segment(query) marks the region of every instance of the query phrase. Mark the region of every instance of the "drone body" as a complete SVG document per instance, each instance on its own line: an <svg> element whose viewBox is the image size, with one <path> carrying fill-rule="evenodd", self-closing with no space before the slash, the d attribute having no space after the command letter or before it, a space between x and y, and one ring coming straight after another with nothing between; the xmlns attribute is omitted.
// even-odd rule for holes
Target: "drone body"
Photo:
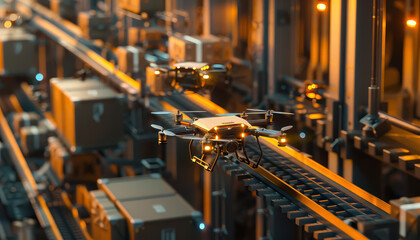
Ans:
<svg viewBox="0 0 420 240"><path fill-rule="evenodd" d="M152 124L152 127L162 131L159 132L159 143L166 143L166 136L177 136L190 141L189 150L191 160L201 166L208 171L212 171L220 155L225 156L231 154L235 154L238 160L246 163L253 167L258 167L263 155L258 137L262 136L266 137L277 138L279 146L285 146L287 142L286 131L293 127L289 126L284 127L279 131L260 128L254 125L270 124L272 117L273 110L268 112L269 117L264 120L247 120L247 114L260 114L265 112L234 114L220 114L223 116L201 118L192 120L184 120L182 114L179 110L175 115L175 123L178 125L185 125L183 127L166 130L159 126ZM245 137L254 135L261 150L259 159L255 161L249 159L245 147ZM199 141L202 147L202 152L201 157L192 156L192 141ZM212 153L216 153L216 156L211 163L206 162L204 158ZM155 112L151 114L170 114L173 112ZM243 156L239 156L239 151Z"/></svg>

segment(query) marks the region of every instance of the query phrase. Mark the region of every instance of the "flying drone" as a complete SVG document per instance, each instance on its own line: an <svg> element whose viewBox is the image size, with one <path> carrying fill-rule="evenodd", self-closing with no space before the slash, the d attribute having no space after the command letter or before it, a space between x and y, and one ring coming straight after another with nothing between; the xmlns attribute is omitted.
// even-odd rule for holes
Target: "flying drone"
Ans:
<svg viewBox="0 0 420 240"><path fill-rule="evenodd" d="M204 112L204 111L182 111L171 112L167 111L159 112L151 112L155 115L170 114L175 114L175 123L178 125L183 125L183 127L174 128L165 130L164 128L153 123L151 127L160 130L158 134L158 140L159 144L167 144L167 136L176 136L186 140L190 140L189 149L190 160L195 163L201 166L211 173L219 157L231 154L235 154L238 160L245 163L254 168L257 168L263 156L263 152L259 140L260 136L276 138L279 146L286 146L287 141L286 132L294 126L289 125L284 127L279 131L262 128L262 126L266 126L272 122L274 114L287 115L293 115L293 113L279 112L271 110L246 109L251 112L218 114L216 117L211 117L188 119L183 119L183 113ZM245 147L245 138L249 136L254 136L259 147L260 153L259 158L255 161L250 159L247 154ZM192 145L193 141L199 141L202 146L202 150L201 157L193 156L192 151ZM265 119L248 120L248 115L259 115L264 113ZM209 163L203 159L212 153L216 153L216 157Z"/></svg>

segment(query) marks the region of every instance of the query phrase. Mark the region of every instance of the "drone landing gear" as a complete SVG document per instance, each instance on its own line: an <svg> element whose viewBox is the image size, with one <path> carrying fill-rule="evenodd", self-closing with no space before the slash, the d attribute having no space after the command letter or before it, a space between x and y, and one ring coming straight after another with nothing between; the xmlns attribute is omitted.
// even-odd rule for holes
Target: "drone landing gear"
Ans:
<svg viewBox="0 0 420 240"><path fill-rule="evenodd" d="M201 166L206 170L210 172L212 172L217 161L219 157L221 152L221 148L219 146L217 149L217 154L216 156L211 163L206 162L203 158L207 155L206 154L202 154L201 158L200 158L196 156L192 156L192 141L194 140L191 140L189 146L189 152L191 161Z"/></svg>
<svg viewBox="0 0 420 240"><path fill-rule="evenodd" d="M236 155L238 160L248 165L253 168L258 168L263 156L263 153L260 142L259 141L259 137L257 136L255 137L259 148L260 154L260 155L257 161L256 162L250 159L247 154L245 146L245 141L242 142L242 150L245 157L240 157L238 153L239 152L235 152Z"/></svg>

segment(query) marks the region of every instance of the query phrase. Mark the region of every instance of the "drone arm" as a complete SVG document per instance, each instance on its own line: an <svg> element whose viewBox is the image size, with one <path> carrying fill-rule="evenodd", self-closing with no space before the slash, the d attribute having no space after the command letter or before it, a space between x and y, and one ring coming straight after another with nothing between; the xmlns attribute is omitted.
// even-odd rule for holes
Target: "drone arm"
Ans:
<svg viewBox="0 0 420 240"><path fill-rule="evenodd" d="M181 135L192 134L196 131L195 130L194 128L182 127L178 127L180 128L176 128L168 129L168 131L172 132L177 135Z"/></svg>
<svg viewBox="0 0 420 240"><path fill-rule="evenodd" d="M183 119L180 121L180 125L188 126L192 126L191 125L193 122L193 120L187 119Z"/></svg>
<svg viewBox="0 0 420 240"><path fill-rule="evenodd" d="M256 126L263 127L267 126L267 120L265 119L256 119L254 120L248 120L248 121L252 126Z"/></svg>

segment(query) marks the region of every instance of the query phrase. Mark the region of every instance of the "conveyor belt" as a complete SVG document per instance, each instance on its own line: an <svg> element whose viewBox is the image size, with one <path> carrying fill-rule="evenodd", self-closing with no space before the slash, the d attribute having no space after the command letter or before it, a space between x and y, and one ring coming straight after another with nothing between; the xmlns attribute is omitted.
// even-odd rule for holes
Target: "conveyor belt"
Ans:
<svg viewBox="0 0 420 240"><path fill-rule="evenodd" d="M9 151L12 162L20 178L40 224L44 229L47 239L85 239L78 225L77 225L68 209L61 203L60 196L53 192L39 192L37 188L37 184L20 149L9 125L3 112L6 108L10 114L14 109L9 100L9 96L0 96L0 134ZM47 201L43 194L48 194L53 201Z"/></svg>

